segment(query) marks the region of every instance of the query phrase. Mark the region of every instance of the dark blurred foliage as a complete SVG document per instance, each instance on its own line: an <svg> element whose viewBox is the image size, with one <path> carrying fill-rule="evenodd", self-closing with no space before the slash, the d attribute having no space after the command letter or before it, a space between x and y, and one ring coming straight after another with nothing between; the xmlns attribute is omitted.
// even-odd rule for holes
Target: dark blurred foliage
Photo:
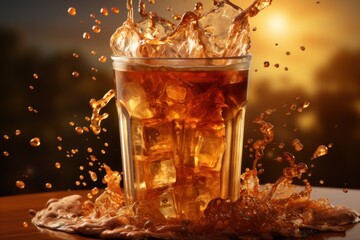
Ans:
<svg viewBox="0 0 360 240"><path fill-rule="evenodd" d="M33 192L100 187L104 187L101 181L105 171L99 171L100 164L105 163L115 170L121 171L117 117L114 101L102 111L110 113L110 117L102 123L107 130L101 133L98 137L91 133L78 134L73 130L77 126L90 126L85 117L91 116L91 109L88 103L91 98L100 99L113 85L110 63L93 66L82 53L75 50L46 54L34 49L24 47L16 32L9 29L0 29L0 49L2 53L0 60L1 97L0 146L0 167L2 172L0 180L0 195L7 195ZM322 186L360 188L359 170L360 128L360 68L360 52L340 51L318 73L314 85L318 90L315 96L299 90L291 90L284 88L275 92L270 90L271 79L256 79L252 85L252 95L247 108L243 168L251 166L253 158L249 157L251 145L246 143L249 138L256 140L261 137L256 127L252 122L259 114L267 109L277 109L268 119L275 127L275 140L267 147L266 156L260 161L265 171L260 178L262 183L273 182L281 175L285 162L280 163L274 160L285 151L293 153L298 162L305 162L309 167L312 176L305 175L313 185L321 185L319 180L325 180ZM327 145L333 143L327 155L310 161L313 153L320 144ZM312 128L307 129L299 128L298 123L305 114L313 116ZM296 152L290 142L297 137L304 146L302 151ZM42 144L38 147L30 147L29 140L34 137L39 137ZM297 109L305 101L309 101L311 106L298 113ZM27 186L21 190L15 186L16 180L23 180ZM98 173L98 181L94 182L90 179L89 170ZM79 77L74 77L70 74L75 71L79 72ZM54 186L50 189L44 187L47 182ZM38 113L28 111L29 106L33 107ZM62 165L60 169L55 168L56 161ZM73 58L73 52L77 52L80 58ZM91 67L99 68L98 72L91 71ZM284 148L278 147L281 142L286 143ZM15 134L15 130L21 130L20 136ZM3 151L9 151L9 156L4 156ZM8 140L2 138L5 134L9 136ZM38 74L38 80L33 77L34 73ZM97 161L90 160L92 154ZM76 180L80 182L80 186L75 185ZM91 80L92 76L96 77L97 81ZM84 170L80 170L78 166L84 166ZM87 151L88 147L92 148L92 152ZM59 135L63 140L56 140ZM74 126L70 126L70 122L74 122ZM33 91L28 86L34 86ZM63 150L57 150L58 145ZM100 150L105 150L105 155Z"/></svg>
<svg viewBox="0 0 360 240"><path fill-rule="evenodd" d="M85 132L81 135L75 133L74 128L78 126L89 126L89 122L85 120L85 116L91 116L91 108L88 101L92 98L100 99L113 85L111 70L102 71L101 63L97 66L92 66L83 56L81 52L73 51L44 54L35 49L25 48L15 32L9 29L0 29L0 50L2 54L0 61L1 98L0 145L1 156L0 167L2 172L0 184L0 194L4 195L31 192L46 191L45 183L49 182L54 186L49 190L58 190L83 188L82 182L87 182L87 188L95 186L104 186L101 182L103 172L99 172L98 183L92 183L88 171L98 172L99 162L104 162L120 170L120 164L118 148L118 135L116 110L113 101L104 111L109 112L111 116L108 121L104 121L103 127L112 131L104 132L97 137L93 134ZM88 146L93 149L92 155L96 156L97 160L92 167L88 164L90 154L87 150ZM39 137L42 144L38 147L31 147L29 141L34 137ZM15 185L16 180L25 181L26 187L20 191ZM71 75L75 70L80 74L77 78ZM29 105L39 112L37 113L28 110ZM55 168L56 161L62 164L60 169ZM98 67L98 72L91 71L91 67ZM74 52L78 53L79 59L72 56ZM20 136L15 134L15 130L21 130ZM77 180L81 182L80 186L74 185ZM9 156L4 156L3 151L9 152ZM9 135L9 140L4 139L4 135ZM62 146L62 151L57 150L57 146ZM38 75L38 80L33 77L34 73ZM84 176L84 180L79 179L80 174ZM79 170L80 165L84 166L84 170ZM102 154L100 150L105 150L107 154ZM56 140L59 135L63 141ZM104 146L105 142L109 143L109 147ZM70 122L74 122L75 126L70 126ZM69 158L65 155L74 155ZM97 80L92 80L93 75ZM70 150L77 151L73 154Z"/></svg>

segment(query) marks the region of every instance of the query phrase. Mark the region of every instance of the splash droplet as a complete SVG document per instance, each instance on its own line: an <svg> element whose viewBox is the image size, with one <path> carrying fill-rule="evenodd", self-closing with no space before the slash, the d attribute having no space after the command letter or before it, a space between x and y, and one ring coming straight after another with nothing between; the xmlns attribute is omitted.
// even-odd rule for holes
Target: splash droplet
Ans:
<svg viewBox="0 0 360 240"><path fill-rule="evenodd" d="M72 7L68 8L68 11L67 11L71 16L75 16L76 14L76 9L77 8Z"/></svg>
<svg viewBox="0 0 360 240"><path fill-rule="evenodd" d="M77 126L76 128L75 126L75 132L79 135L83 134L83 132L84 132L82 127Z"/></svg>
<svg viewBox="0 0 360 240"><path fill-rule="evenodd" d="M95 172L91 171L89 171L89 175L90 175L92 181L95 182L98 180L97 175Z"/></svg>
<svg viewBox="0 0 360 240"><path fill-rule="evenodd" d="M46 188L51 189L52 188L52 184L50 183L46 183L45 186Z"/></svg>
<svg viewBox="0 0 360 240"><path fill-rule="evenodd" d="M84 38L82 39L89 40L91 38L90 34L88 32L84 32L82 37Z"/></svg>
<svg viewBox="0 0 360 240"><path fill-rule="evenodd" d="M101 27L98 25L94 25L92 28L93 32L96 33L100 33L101 31Z"/></svg>
<svg viewBox="0 0 360 240"><path fill-rule="evenodd" d="M4 151L3 154L6 158L7 157L10 155L8 151Z"/></svg>
<svg viewBox="0 0 360 240"><path fill-rule="evenodd" d="M61 163L57 162L56 161L55 166L58 170L59 169L61 168Z"/></svg>
<svg viewBox="0 0 360 240"><path fill-rule="evenodd" d="M328 148L326 146L322 145L320 145L316 150L313 155L313 159L326 155L328 152Z"/></svg>
<svg viewBox="0 0 360 240"><path fill-rule="evenodd" d="M270 65L269 61L265 61L264 64L265 69L266 68L270 66Z"/></svg>
<svg viewBox="0 0 360 240"><path fill-rule="evenodd" d="M303 51L305 51L305 46L300 46L300 49Z"/></svg>
<svg viewBox="0 0 360 240"><path fill-rule="evenodd" d="M22 224L23 227L26 228L28 227L28 224L25 220Z"/></svg>
<svg viewBox="0 0 360 240"><path fill-rule="evenodd" d="M38 79L39 77L37 73L34 73L33 76L34 79Z"/></svg>
<svg viewBox="0 0 360 240"><path fill-rule="evenodd" d="M299 139L294 139L292 142L292 146L294 147L295 151L301 151L303 149L303 145L300 141Z"/></svg>
<svg viewBox="0 0 360 240"><path fill-rule="evenodd" d="M33 137L30 141L30 145L34 147L36 147L40 146L41 142L40 143L40 138L36 137L34 139Z"/></svg>
<svg viewBox="0 0 360 240"><path fill-rule="evenodd" d="M112 7L111 10L114 14L118 14L120 12L119 8L115 7Z"/></svg>
<svg viewBox="0 0 360 240"><path fill-rule="evenodd" d="M320 180L319 182L321 185L324 184L324 180Z"/></svg>
<svg viewBox="0 0 360 240"><path fill-rule="evenodd" d="M16 181L16 186L20 189L24 189L25 187L25 183L22 181Z"/></svg>
<svg viewBox="0 0 360 240"><path fill-rule="evenodd" d="M8 140L10 137L9 136L5 134L4 136L3 134L3 138L6 140Z"/></svg>
<svg viewBox="0 0 360 240"><path fill-rule="evenodd" d="M94 150L90 147L88 147L87 150L88 153L90 153Z"/></svg>
<svg viewBox="0 0 360 240"><path fill-rule="evenodd" d="M75 52L71 55L75 58L78 58L79 57L78 53L75 53Z"/></svg>
<svg viewBox="0 0 360 240"><path fill-rule="evenodd" d="M91 190L91 194L94 195L98 194L99 193L99 189L96 187L95 187Z"/></svg>
<svg viewBox="0 0 360 240"><path fill-rule="evenodd" d="M100 10L100 14L101 12L104 16L108 16L108 12L107 8L101 8Z"/></svg>
<svg viewBox="0 0 360 240"><path fill-rule="evenodd" d="M348 193L348 189L346 188L344 188L343 191L344 193Z"/></svg>
<svg viewBox="0 0 360 240"><path fill-rule="evenodd" d="M76 78L79 77L79 73L77 71L73 71L75 72L72 72L72 76Z"/></svg>
<svg viewBox="0 0 360 240"><path fill-rule="evenodd" d="M99 62L104 63L107 61L107 57L105 56L101 56L98 60Z"/></svg>
<svg viewBox="0 0 360 240"><path fill-rule="evenodd" d="M17 136L21 134L21 130L17 129L15 132L15 136L16 134Z"/></svg>
<svg viewBox="0 0 360 240"><path fill-rule="evenodd" d="M290 51L287 51L286 54L287 55L289 56L291 54Z"/></svg>
<svg viewBox="0 0 360 240"><path fill-rule="evenodd" d="M279 68L280 65L278 63L274 65L276 68Z"/></svg>

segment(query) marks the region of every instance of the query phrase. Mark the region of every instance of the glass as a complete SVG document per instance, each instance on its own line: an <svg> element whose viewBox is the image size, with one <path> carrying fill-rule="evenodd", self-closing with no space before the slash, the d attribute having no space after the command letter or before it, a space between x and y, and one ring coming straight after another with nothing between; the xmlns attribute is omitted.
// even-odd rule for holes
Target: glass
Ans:
<svg viewBox="0 0 360 240"><path fill-rule="evenodd" d="M119 117L122 159L124 178L125 204L131 204L137 201L146 200L157 206L166 218L198 219L210 200L218 197L235 199L239 198L242 150L243 144L243 133L249 71L251 55L239 57L217 58L144 58L112 57L116 89L116 103Z"/></svg>

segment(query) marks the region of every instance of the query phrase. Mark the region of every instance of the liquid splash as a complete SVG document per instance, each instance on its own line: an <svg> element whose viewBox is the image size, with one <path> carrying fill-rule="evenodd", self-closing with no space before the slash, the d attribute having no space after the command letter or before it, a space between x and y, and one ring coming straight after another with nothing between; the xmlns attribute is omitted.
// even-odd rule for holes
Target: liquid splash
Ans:
<svg viewBox="0 0 360 240"><path fill-rule="evenodd" d="M165 218L161 211L159 203L149 200L136 202L132 205L125 206L124 199L124 194L120 186L121 176L119 172L111 170L108 166L104 165L106 172L104 179L107 187L99 197L93 202L78 195L74 195L59 199L50 199L44 209L36 213L32 221L36 226L67 232L102 238L111 238L134 239L144 238L177 239L197 239L201 238L230 239L238 238L269 239L278 236L296 238L302 238L310 231L329 231L342 232L346 230L345 225L360 222L360 214L355 210L340 206L334 206L326 199L312 200L311 195L312 188L305 178L303 189L298 190L299 186L293 184L293 178L301 179L308 169L307 165L303 163L297 163L294 156L288 152L283 152L283 159L288 163L288 167L284 168L282 176L273 184L260 185L258 175L259 160L264 156L265 147L274 140L274 130L273 125L266 121L269 113L263 114L255 120L263 137L252 144L255 151L255 158L252 169L248 169L241 175L241 197L233 202L228 199L217 198L210 201L201 219L192 221L173 218ZM97 189L93 192L98 193Z"/></svg>

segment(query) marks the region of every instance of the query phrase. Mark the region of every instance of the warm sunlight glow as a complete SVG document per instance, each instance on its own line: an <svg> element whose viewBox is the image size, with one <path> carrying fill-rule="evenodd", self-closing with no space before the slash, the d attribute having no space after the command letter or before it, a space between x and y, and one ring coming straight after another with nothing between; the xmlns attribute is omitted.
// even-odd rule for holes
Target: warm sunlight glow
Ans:
<svg viewBox="0 0 360 240"><path fill-rule="evenodd" d="M280 33L284 33L286 29L287 25L287 20L284 16L284 15L277 13L279 14L275 14L269 17L267 21L268 21L268 25L269 31L274 32Z"/></svg>

